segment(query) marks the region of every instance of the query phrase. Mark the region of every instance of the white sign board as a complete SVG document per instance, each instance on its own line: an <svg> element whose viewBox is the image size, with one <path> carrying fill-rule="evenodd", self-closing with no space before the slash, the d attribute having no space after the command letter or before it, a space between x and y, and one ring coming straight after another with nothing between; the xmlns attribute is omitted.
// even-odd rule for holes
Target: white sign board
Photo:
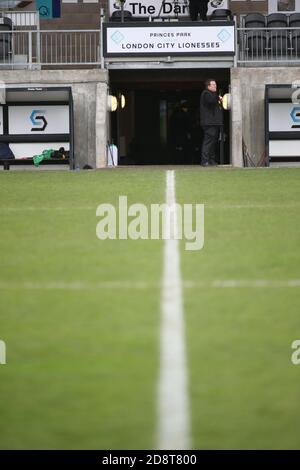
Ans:
<svg viewBox="0 0 300 470"><path fill-rule="evenodd" d="M194 26L180 26L179 23L166 25L156 23L157 26L140 26L117 26L106 25L104 37L105 38L104 53L107 56L117 56L126 55L130 56L157 55L234 55L234 25L222 23L218 26L212 25L207 26L194 24Z"/></svg>
<svg viewBox="0 0 300 470"><path fill-rule="evenodd" d="M300 157L300 140L274 140L269 142L269 156L272 157Z"/></svg>
<svg viewBox="0 0 300 470"><path fill-rule="evenodd" d="M189 16L189 0L141 0L137 1L133 0L126 0L124 6L124 10L131 12L133 17L174 17ZM208 16L216 9L228 9L228 0L210 0L208 4ZM113 12L121 9L120 0L109 0L109 13L111 17Z"/></svg>
<svg viewBox="0 0 300 470"><path fill-rule="evenodd" d="M3 108L4 107L0 106L0 134L3 134Z"/></svg>
<svg viewBox="0 0 300 470"><path fill-rule="evenodd" d="M286 103L269 103L269 132L293 132L298 131L300 134L300 104Z"/></svg>
<svg viewBox="0 0 300 470"><path fill-rule="evenodd" d="M8 120L9 134L30 134L34 135L43 134L67 134L70 132L69 119L69 107L64 105L44 106L42 103L41 105L31 106L8 106Z"/></svg>

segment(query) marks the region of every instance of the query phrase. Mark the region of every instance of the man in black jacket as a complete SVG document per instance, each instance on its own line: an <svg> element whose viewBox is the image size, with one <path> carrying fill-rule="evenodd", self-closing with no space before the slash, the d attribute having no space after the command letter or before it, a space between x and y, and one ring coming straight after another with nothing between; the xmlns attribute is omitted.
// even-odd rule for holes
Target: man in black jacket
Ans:
<svg viewBox="0 0 300 470"><path fill-rule="evenodd" d="M205 83L205 90L202 92L200 100L200 124L203 130L203 137L202 148L201 163L203 166L214 165L216 164L216 149L220 131L220 127L223 123L222 102L222 97L219 96L217 92L217 85L215 79L208 79Z"/></svg>
<svg viewBox="0 0 300 470"><path fill-rule="evenodd" d="M190 17L192 21L197 21L198 17L198 13L200 15L200 19L203 21L207 21L207 16L208 6L209 0L189 0L189 5Z"/></svg>

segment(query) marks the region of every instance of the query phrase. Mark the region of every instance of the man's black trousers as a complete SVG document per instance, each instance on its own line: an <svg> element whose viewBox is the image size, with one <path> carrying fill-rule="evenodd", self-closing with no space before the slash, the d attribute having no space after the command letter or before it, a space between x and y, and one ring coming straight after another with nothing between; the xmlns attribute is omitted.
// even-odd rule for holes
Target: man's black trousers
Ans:
<svg viewBox="0 0 300 470"><path fill-rule="evenodd" d="M201 20L206 21L207 21L207 15L208 7L207 2L206 2L199 0L190 0L189 7L190 13L190 17L192 21L197 21L199 13Z"/></svg>
<svg viewBox="0 0 300 470"><path fill-rule="evenodd" d="M216 162L217 157L216 155L218 139L219 138L220 126L202 126L203 132L202 152L201 159L201 163Z"/></svg>

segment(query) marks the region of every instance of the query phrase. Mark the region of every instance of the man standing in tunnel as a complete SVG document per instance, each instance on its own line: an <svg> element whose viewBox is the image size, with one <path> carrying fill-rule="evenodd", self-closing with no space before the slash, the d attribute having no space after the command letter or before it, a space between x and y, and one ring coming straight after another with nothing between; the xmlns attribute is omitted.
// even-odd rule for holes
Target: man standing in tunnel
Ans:
<svg viewBox="0 0 300 470"><path fill-rule="evenodd" d="M200 124L203 131L203 136L201 160L202 166L215 165L217 164L217 145L221 127L223 123L222 102L222 97L217 94L217 82L213 79L209 79L205 81L205 89L202 91L200 101Z"/></svg>
<svg viewBox="0 0 300 470"><path fill-rule="evenodd" d="M189 0L189 5L190 17L192 21L197 21L198 17L198 13L200 15L200 19L203 21L207 21L207 16L208 6L209 0Z"/></svg>
<svg viewBox="0 0 300 470"><path fill-rule="evenodd" d="M172 145L171 143L173 158L173 162L176 164L186 164L189 162L191 150L191 137L192 123L188 107L188 104L186 100L182 100L179 106L176 106L171 116L170 121L170 134Z"/></svg>

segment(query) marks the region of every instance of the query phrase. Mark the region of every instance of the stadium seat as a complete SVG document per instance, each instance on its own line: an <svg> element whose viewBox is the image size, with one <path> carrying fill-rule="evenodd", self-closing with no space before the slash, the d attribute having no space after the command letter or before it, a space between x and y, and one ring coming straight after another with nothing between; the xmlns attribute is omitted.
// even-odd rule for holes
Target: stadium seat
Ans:
<svg viewBox="0 0 300 470"><path fill-rule="evenodd" d="M121 10L117 10L113 12L110 18L110 21L115 22L120 22L121 20L122 13ZM126 10L124 10L124 22L127 21L132 21L132 14L130 11Z"/></svg>
<svg viewBox="0 0 300 470"><path fill-rule="evenodd" d="M272 29L274 28L288 28L288 17L283 13L274 13L267 16L267 28L273 28L269 31L268 38L268 44L267 46L269 51L274 58L274 59L287 56L291 47L289 33L287 30L280 29Z"/></svg>
<svg viewBox="0 0 300 470"><path fill-rule="evenodd" d="M300 27L300 13L293 13L295 14L291 14L289 18L289 27Z"/></svg>
<svg viewBox="0 0 300 470"><path fill-rule="evenodd" d="M274 13L272 14L267 15L267 27L273 28L277 27L278 28L284 28L288 26L288 16L282 13Z"/></svg>
<svg viewBox="0 0 300 470"><path fill-rule="evenodd" d="M292 28L299 28L299 29L291 31L291 45L292 49L291 54L295 57L299 57L300 55L300 13L295 13L290 15L289 20L289 26Z"/></svg>
<svg viewBox="0 0 300 470"><path fill-rule="evenodd" d="M233 19L232 15L231 10L227 9L214 9L211 15L211 20L223 20L221 21L227 20L229 21Z"/></svg>
<svg viewBox="0 0 300 470"><path fill-rule="evenodd" d="M246 51L248 58L254 58L254 56L258 58L262 57L264 56L266 52L267 42L267 33L264 31L248 31L247 33L246 31L246 36L245 41Z"/></svg>
<svg viewBox="0 0 300 470"><path fill-rule="evenodd" d="M259 13L253 13L246 15L246 17L244 19L244 27L247 28L265 28L266 24L265 16Z"/></svg>
<svg viewBox="0 0 300 470"><path fill-rule="evenodd" d="M278 31L273 31L269 32L268 41L268 50L276 57L286 56L291 48L291 44L289 35L288 31L276 30Z"/></svg>
<svg viewBox="0 0 300 470"><path fill-rule="evenodd" d="M266 26L265 16L259 13L250 13L245 16L243 20L243 27L249 29L254 31L246 31L244 34L243 41L242 43L245 49L245 52L248 59L259 58L264 56L266 51L267 43L267 33L263 30ZM258 31L258 28L261 28L261 31Z"/></svg>
<svg viewBox="0 0 300 470"><path fill-rule="evenodd" d="M291 40L292 56L299 57L300 55L300 30L298 31L293 31L291 35Z"/></svg>
<svg viewBox="0 0 300 470"><path fill-rule="evenodd" d="M10 18L2 17L0 17L0 61L7 61L8 58L11 51L12 36L10 32L11 30L12 32L12 22Z"/></svg>

